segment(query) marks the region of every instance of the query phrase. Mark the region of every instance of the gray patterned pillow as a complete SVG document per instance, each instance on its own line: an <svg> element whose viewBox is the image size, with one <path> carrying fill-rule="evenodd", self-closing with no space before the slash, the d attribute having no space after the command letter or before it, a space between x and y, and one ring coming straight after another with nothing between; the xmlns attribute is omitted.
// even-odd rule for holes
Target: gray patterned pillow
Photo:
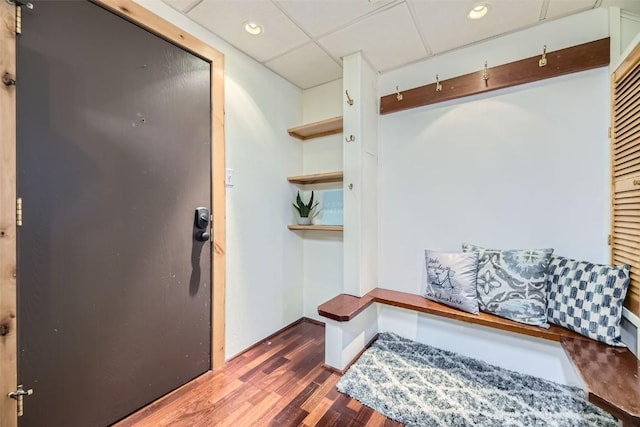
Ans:
<svg viewBox="0 0 640 427"><path fill-rule="evenodd" d="M578 261L558 256L553 256L548 269L548 305L547 314L549 322L562 326L588 337L615 346L625 346L620 340L621 334L620 324L623 304L626 294L630 278L630 265L619 266L595 264Z"/></svg>
<svg viewBox="0 0 640 427"><path fill-rule="evenodd" d="M474 253L447 253L425 250L425 273L426 282L423 287L423 295L427 298L458 309L474 314L479 314L476 282L478 262L478 255Z"/></svg>
<svg viewBox="0 0 640 427"><path fill-rule="evenodd" d="M548 328L546 313L547 301L546 295L547 269L553 249L513 250L500 250L483 248L472 244L464 243L462 247L464 252L475 252L479 253L478 275L477 279L479 306L480 310L523 323Z"/></svg>

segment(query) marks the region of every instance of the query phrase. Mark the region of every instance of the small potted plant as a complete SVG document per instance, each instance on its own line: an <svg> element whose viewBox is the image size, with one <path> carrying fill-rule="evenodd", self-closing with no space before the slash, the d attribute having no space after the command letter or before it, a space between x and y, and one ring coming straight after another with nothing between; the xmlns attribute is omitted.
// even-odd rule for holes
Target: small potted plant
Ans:
<svg viewBox="0 0 640 427"><path fill-rule="evenodd" d="M296 203L292 204L299 214L298 225L307 225L311 224L311 215L313 211L318 205L319 203L313 204L314 200L314 193L312 190L310 199L307 204L304 203L300 195L299 190L296 199Z"/></svg>

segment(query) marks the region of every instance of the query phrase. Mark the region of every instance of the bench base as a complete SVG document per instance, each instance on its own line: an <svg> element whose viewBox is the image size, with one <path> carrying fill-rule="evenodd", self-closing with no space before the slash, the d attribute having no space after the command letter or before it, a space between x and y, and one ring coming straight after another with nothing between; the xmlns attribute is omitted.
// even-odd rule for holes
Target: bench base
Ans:
<svg viewBox="0 0 640 427"><path fill-rule="evenodd" d="M562 384L584 388L584 384L573 368L566 356L559 342L510 333L487 327L458 321L390 306L378 304L378 322L379 332L392 332L411 340L480 360L507 369L534 376Z"/></svg>
<svg viewBox="0 0 640 427"><path fill-rule="evenodd" d="M318 313L327 319L325 363L338 372L346 370L378 332L387 331L424 343L486 361L499 366L569 385L578 385L588 391L591 402L613 414L627 426L640 426L640 362L628 349L611 347L555 325L548 329L525 325L485 313L473 315L428 300L421 296L398 291L376 288L362 297L341 294L319 306Z"/></svg>

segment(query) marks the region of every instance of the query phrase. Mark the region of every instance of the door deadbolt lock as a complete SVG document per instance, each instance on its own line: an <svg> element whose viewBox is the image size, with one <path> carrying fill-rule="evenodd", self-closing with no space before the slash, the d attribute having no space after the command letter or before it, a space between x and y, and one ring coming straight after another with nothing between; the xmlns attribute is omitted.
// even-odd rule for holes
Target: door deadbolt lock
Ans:
<svg viewBox="0 0 640 427"><path fill-rule="evenodd" d="M197 207L195 215L195 227L198 229L207 230L210 220L209 209L205 207Z"/></svg>
<svg viewBox="0 0 640 427"><path fill-rule="evenodd" d="M209 228L210 218L210 213L208 208L204 207L198 207L195 211L195 219L194 226L196 230L194 236L195 240L201 242L207 242L210 238Z"/></svg>

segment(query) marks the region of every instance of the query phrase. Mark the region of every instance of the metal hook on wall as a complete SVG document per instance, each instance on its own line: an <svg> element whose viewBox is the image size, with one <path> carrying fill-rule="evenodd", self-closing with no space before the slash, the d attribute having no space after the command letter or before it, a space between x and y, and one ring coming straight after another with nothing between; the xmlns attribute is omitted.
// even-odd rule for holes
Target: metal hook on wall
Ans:
<svg viewBox="0 0 640 427"><path fill-rule="evenodd" d="M402 101L403 99L403 94L399 92L399 88L400 87L396 86L396 95L397 101Z"/></svg>
<svg viewBox="0 0 640 427"><path fill-rule="evenodd" d="M544 44L542 56L540 60L539 61L539 67L543 67L547 65L547 61L546 54L547 46L545 45Z"/></svg>
<svg viewBox="0 0 640 427"><path fill-rule="evenodd" d="M348 142L354 142L355 140L355 138L353 134L352 134L347 138L345 138L345 141Z"/></svg>
<svg viewBox="0 0 640 427"><path fill-rule="evenodd" d="M482 75L482 79L485 83L486 84L489 79L489 74L487 66L487 61L485 61L484 66L484 70Z"/></svg>
<svg viewBox="0 0 640 427"><path fill-rule="evenodd" d="M442 86L439 80L439 76L440 75L436 74L436 87L435 89L437 92L442 91Z"/></svg>
<svg viewBox="0 0 640 427"><path fill-rule="evenodd" d="M351 106L351 104L352 106L354 101L349 95L348 90L345 90L345 92L347 100L347 104Z"/></svg>

